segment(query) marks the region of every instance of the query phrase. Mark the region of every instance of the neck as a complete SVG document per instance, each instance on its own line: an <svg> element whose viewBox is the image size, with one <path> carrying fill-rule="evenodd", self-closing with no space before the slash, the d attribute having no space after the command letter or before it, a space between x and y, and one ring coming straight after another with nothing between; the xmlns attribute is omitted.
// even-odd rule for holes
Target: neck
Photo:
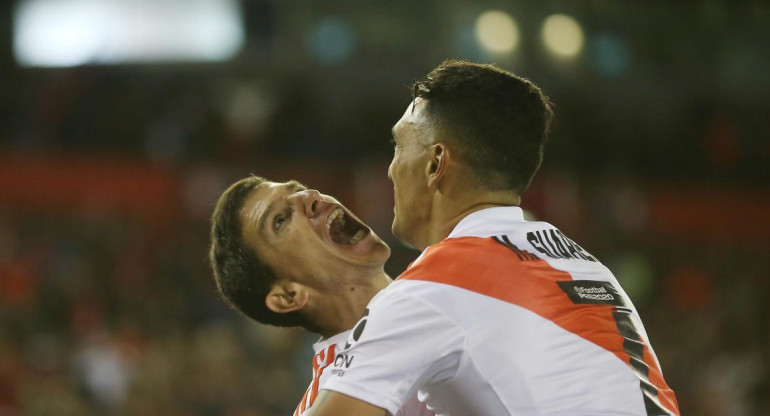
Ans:
<svg viewBox="0 0 770 416"><path fill-rule="evenodd" d="M432 213L425 229L425 236L419 249L424 250L427 246L438 243L446 238L463 218L473 213L487 208L507 206L518 206L520 202L520 195L510 191L489 191L475 194L466 192L460 192L454 197L450 194L437 193L433 200Z"/></svg>
<svg viewBox="0 0 770 416"><path fill-rule="evenodd" d="M361 279L364 283L341 286L319 296L321 300L316 307L308 308L308 312L313 316L317 326L316 330L322 337L327 338L348 330L352 329L362 316L370 300L381 290L393 281L382 269L373 274Z"/></svg>

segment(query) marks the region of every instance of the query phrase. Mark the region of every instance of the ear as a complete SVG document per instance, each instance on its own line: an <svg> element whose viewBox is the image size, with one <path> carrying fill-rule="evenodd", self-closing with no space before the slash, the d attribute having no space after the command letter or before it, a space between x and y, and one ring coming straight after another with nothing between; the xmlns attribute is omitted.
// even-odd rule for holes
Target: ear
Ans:
<svg viewBox="0 0 770 416"><path fill-rule="evenodd" d="M436 186L446 173L450 158L447 147L442 143L436 143L431 145L428 151L429 155L429 159L426 168L426 175L428 179L428 186L431 187Z"/></svg>
<svg viewBox="0 0 770 416"><path fill-rule="evenodd" d="M307 304L309 297L309 292L306 287L298 283L291 282L291 283L280 282L273 285L270 291L265 298L265 304L270 310L276 313L288 313L302 309Z"/></svg>

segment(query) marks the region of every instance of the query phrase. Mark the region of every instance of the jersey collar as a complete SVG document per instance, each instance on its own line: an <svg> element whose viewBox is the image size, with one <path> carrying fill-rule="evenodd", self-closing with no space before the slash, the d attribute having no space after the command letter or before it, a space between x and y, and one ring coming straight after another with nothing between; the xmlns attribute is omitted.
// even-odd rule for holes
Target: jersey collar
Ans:
<svg viewBox="0 0 770 416"><path fill-rule="evenodd" d="M502 224L513 222L525 222L524 215L522 208L515 206L505 206L488 208L473 212L462 219L454 228L444 241L449 239L461 237L474 237L485 238L499 234ZM434 245L426 247L423 251L413 262L408 265L407 270L420 262L425 255Z"/></svg>
<svg viewBox="0 0 770 416"><path fill-rule="evenodd" d="M313 344L313 349L315 354L316 354L334 344L340 344L345 342L350 334L351 330L349 330L339 333L328 338L320 338L317 342Z"/></svg>
<svg viewBox="0 0 770 416"><path fill-rule="evenodd" d="M454 228L452 232L448 235L447 239L462 237L488 237L500 232L500 223L517 222L521 222L525 221L523 211L519 206L504 206L488 208L473 212L462 219Z"/></svg>

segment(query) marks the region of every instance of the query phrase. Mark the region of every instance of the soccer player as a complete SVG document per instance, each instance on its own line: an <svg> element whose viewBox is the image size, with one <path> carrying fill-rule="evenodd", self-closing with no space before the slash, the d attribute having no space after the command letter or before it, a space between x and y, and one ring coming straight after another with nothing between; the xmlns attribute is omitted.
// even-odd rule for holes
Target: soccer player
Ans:
<svg viewBox="0 0 770 416"><path fill-rule="evenodd" d="M388 172L395 188L395 216L392 228L398 238L424 251L395 282L375 296L345 347L336 357L331 374L310 413L314 416L380 416L394 412L416 392L439 415L492 416L513 415L679 415L674 393L667 385L637 311L611 272L586 250L548 222L526 222L518 203L540 164L552 114L550 102L535 84L493 66L448 60L415 84L413 100L393 129L395 153Z"/></svg>
<svg viewBox="0 0 770 416"><path fill-rule="evenodd" d="M231 185L220 197L212 217L210 260L219 291L229 303L248 317L262 323L285 327L299 326L321 335L321 340L314 344L313 379L293 416L305 415L314 403L319 390L328 378L336 352L344 347L351 329L363 314L366 305L375 294L392 282L382 269L391 250L375 233L335 199L307 188L298 182L275 183L252 175ZM399 416L433 416L414 396L399 411Z"/></svg>

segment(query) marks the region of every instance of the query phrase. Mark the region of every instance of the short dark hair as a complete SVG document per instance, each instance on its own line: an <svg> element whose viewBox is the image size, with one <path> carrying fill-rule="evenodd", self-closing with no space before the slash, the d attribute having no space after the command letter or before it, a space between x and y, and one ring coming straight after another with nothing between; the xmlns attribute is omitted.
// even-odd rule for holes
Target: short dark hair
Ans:
<svg viewBox="0 0 770 416"><path fill-rule="evenodd" d="M242 224L240 212L248 195L267 180L263 178L252 175L234 183L222 194L216 204L211 220L210 250L209 257L218 291L229 304L248 317L262 323L282 327L300 326L308 329L313 328L299 310L287 313L276 313L267 308L265 301L272 284L276 281L277 277L273 269L259 259L256 249L248 246L242 236Z"/></svg>
<svg viewBox="0 0 770 416"><path fill-rule="evenodd" d="M478 184L488 189L511 189L520 194L527 188L532 178L542 163L544 146L547 139L553 114L550 102L538 87L528 80L494 66L458 60L447 60L413 85L413 98L421 97L427 100L425 110L431 123L444 137L450 146L454 145L460 161L470 167Z"/></svg>

